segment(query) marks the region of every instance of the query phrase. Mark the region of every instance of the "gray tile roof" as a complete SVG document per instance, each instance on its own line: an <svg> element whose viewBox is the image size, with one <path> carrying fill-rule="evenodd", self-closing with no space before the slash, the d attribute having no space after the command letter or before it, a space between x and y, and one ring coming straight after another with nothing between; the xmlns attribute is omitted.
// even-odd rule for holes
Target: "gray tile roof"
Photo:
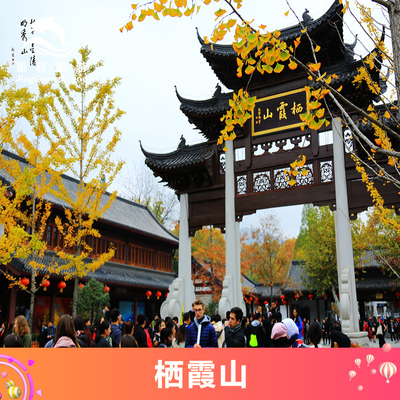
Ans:
<svg viewBox="0 0 400 400"><path fill-rule="evenodd" d="M94 272L90 272L82 279L87 280L94 278L99 281L109 284L119 284L129 286L151 288L155 288L163 290L167 290L169 286L177 276L176 274L122 264L107 262ZM29 260L25 259L12 259L11 265L23 273L30 273ZM48 252L41 260L36 259L34 260L42 262L45 266L49 266L52 261L57 258L53 252ZM49 270L45 268L37 272L44 274ZM56 274L52 274L53 278L57 276ZM91 261L91 258L86 261Z"/></svg>
<svg viewBox="0 0 400 400"><path fill-rule="evenodd" d="M117 197L108 210L107 209L100 221L111 223L130 230L172 243L178 245L178 238L170 232L158 221L147 207L120 197ZM62 179L63 184L72 196L78 191L78 180L63 174ZM68 208L68 204L49 193L45 195L44 200L48 201L57 206ZM5 159L14 159L18 160L22 168L29 166L25 160L9 152L3 150L2 155ZM0 178L7 182L12 183L12 179L5 170L0 170ZM109 199L110 193L105 193L101 199L100 206L105 205Z"/></svg>
<svg viewBox="0 0 400 400"><path fill-rule="evenodd" d="M194 114L203 116L217 114L226 112L230 107L229 102L233 97L233 92L224 93L220 93L214 96L209 99L203 100L194 100L183 98L176 89L176 94L181 104L180 109L186 114Z"/></svg>
<svg viewBox="0 0 400 400"><path fill-rule="evenodd" d="M153 170L175 170L192 166L203 165L205 161L209 159L214 155L214 151L210 149L207 142L197 144L188 146L186 145L173 152L164 154L156 154L145 151L141 145L142 151L146 158L146 164Z"/></svg>
<svg viewBox="0 0 400 400"><path fill-rule="evenodd" d="M356 290L389 290L395 288L400 288L400 282L397 281L395 276L384 275L378 268L374 257L370 257L372 253L371 251L367 251L363 263L367 271L374 269L377 271L372 271L364 275L360 273L356 270ZM291 283L289 286L284 289L284 293L292 293L295 291L299 290L307 292L308 290L303 279L303 267L306 263L303 261L292 261L289 269L288 276Z"/></svg>

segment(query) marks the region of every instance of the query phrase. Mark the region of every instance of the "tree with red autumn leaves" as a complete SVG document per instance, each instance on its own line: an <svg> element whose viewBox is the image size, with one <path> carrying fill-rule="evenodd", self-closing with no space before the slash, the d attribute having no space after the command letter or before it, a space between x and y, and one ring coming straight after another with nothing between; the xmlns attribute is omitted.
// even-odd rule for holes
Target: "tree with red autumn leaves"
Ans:
<svg viewBox="0 0 400 400"><path fill-rule="evenodd" d="M294 256L294 252L295 238L287 239L283 236L279 221L275 215L271 214L261 219L259 227L251 229L251 235L250 239L243 242L242 247L242 268L250 278L270 288L270 298L272 299L273 291L273 287L277 285L287 286L288 282L288 272L291 261Z"/></svg>
<svg viewBox="0 0 400 400"><path fill-rule="evenodd" d="M192 239L192 256L203 266L193 276L193 280L196 286L202 288L206 291L211 291L212 295L212 302L216 303L220 298L222 290L222 285L225 274L225 239L220 229L212 227L203 227L202 229L197 231L195 235Z"/></svg>

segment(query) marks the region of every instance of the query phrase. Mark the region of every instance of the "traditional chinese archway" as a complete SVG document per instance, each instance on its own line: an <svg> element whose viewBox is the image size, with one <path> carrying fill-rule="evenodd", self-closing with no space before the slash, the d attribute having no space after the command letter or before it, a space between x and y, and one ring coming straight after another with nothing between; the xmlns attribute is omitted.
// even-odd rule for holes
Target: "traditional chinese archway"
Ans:
<svg viewBox="0 0 400 400"><path fill-rule="evenodd" d="M186 99L177 94L182 111L206 139L204 143L188 146L183 137L176 151L166 154L149 153L142 148L148 166L181 197L181 229L180 246L187 251L180 252L179 278L174 288L175 295L167 297L170 303L165 305L164 313L179 314L183 304L187 310L194 298L190 285L190 273L185 272L190 264L190 237L204 225L213 225L226 230L227 250L225 290L228 296L225 304L223 291L221 313L235 305L241 305L240 272L240 255L237 251L239 231L238 224L244 215L249 215L261 209L300 204L329 205L334 210L337 204L334 173L334 147L331 141L325 144L321 139L327 132L300 129L301 122L297 115L306 108L305 86L311 84L303 71L286 69L280 74L260 74L255 71L249 83L247 77L237 78L236 54L231 45L207 44L198 36L202 53L219 79L231 92L224 94L218 84L213 97L202 101ZM324 15L314 21L306 14L302 23L282 30L280 38L290 45L306 25L309 36L321 47L318 57L322 64L324 72L337 74L337 78L333 83L333 87L343 86L341 93L359 107L365 110L374 99L367 87L362 85L355 90L352 82L363 60L354 61L351 51L356 44L344 45L343 36L342 5L336 0ZM257 96L257 103L251 119L240 131L235 130L237 137L233 143L229 141L227 153L216 143L223 126L221 118L228 109L233 93L246 86L251 96ZM342 189L347 190L345 212L355 218L357 214L372 205L372 201L348 153L344 153ZM297 174L295 185L290 186L283 171L300 155L305 155L307 175ZM327 127L332 133L332 126L337 127L334 133L340 141L339 150L343 152L343 142L362 156L349 131L338 122ZM400 201L397 188L375 181L376 185L388 205L400 209ZM313 60L309 42L305 40L297 48L296 56L305 64ZM359 124L359 128L369 137L374 137L370 124ZM379 82L380 71L374 68L370 73L375 82ZM349 291L353 303L357 304L351 286L348 282L343 289ZM354 111L344 106L355 122L361 119ZM328 100L329 109L334 113L340 114L334 105ZM184 295L178 295L181 286L189 288ZM352 262L352 254L346 258L346 263ZM182 222L187 217L187 228ZM228 254L235 257L228 261ZM356 332L350 326L348 332ZM339 270L339 283L342 278Z"/></svg>

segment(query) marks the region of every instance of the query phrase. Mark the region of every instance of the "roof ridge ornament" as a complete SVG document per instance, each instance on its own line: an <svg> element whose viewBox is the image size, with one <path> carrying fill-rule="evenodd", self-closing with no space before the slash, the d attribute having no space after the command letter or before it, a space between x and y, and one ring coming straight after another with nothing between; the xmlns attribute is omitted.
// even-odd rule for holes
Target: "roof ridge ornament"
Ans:
<svg viewBox="0 0 400 400"><path fill-rule="evenodd" d="M181 135L179 144L177 149L182 151L183 152L186 147L187 149L188 145L186 145L186 140L183 135Z"/></svg>
<svg viewBox="0 0 400 400"><path fill-rule="evenodd" d="M303 21L301 21L305 24L307 24L313 21L313 18L309 15L309 11L306 7L304 14L303 12L302 17Z"/></svg>
<svg viewBox="0 0 400 400"><path fill-rule="evenodd" d="M358 41L358 34L356 34L353 43L349 44L348 43L344 43L345 51L345 61L346 63L353 62L354 60L354 50Z"/></svg>

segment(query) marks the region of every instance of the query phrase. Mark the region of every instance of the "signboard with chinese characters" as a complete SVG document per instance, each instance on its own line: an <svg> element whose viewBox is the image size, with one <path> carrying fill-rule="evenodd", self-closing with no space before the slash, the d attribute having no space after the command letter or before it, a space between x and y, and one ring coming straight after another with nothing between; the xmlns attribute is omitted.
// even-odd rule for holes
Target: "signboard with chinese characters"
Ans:
<svg viewBox="0 0 400 400"><path fill-rule="evenodd" d="M298 115L305 112L306 108L306 94L304 88L294 90L277 94L262 98L257 99L255 107L253 111L252 124L252 136L258 136L299 127L303 124Z"/></svg>

